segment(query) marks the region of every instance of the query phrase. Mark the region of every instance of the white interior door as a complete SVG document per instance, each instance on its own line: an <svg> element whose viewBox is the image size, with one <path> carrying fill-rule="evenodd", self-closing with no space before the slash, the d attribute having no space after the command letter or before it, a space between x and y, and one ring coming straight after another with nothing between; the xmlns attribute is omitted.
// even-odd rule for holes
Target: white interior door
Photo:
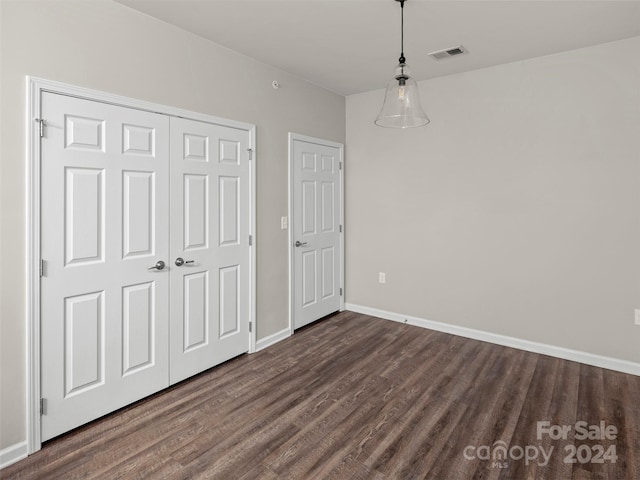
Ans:
<svg viewBox="0 0 640 480"><path fill-rule="evenodd" d="M40 107L47 126L41 144L41 253L44 265L41 287L41 393L47 402L41 425L42 439L46 440L168 386L168 334L169 278L167 269L148 269L160 261L168 262L169 246L169 117L51 93L43 93Z"/></svg>
<svg viewBox="0 0 640 480"><path fill-rule="evenodd" d="M181 118L171 118L171 125L171 332L171 384L179 381L249 350L250 290L250 192L249 131Z"/></svg>
<svg viewBox="0 0 640 480"><path fill-rule="evenodd" d="M294 328L298 328L341 309L341 266L342 262L341 229L342 195L341 186L342 146L320 140L291 134L290 149L292 173L292 199L291 204L293 223L292 227L293 253L293 298Z"/></svg>
<svg viewBox="0 0 640 480"><path fill-rule="evenodd" d="M73 97L41 91L37 110L46 123L40 147L40 203L38 215L41 238L31 240L40 245L42 278L38 284L40 320L37 336L40 346L39 394L44 400L44 415L40 416L40 439L47 440L249 350L253 292L251 243L254 185L249 149L254 130L252 126L233 122L226 126L119 106L121 98L96 93L103 102ZM139 102L123 100L134 107Z"/></svg>

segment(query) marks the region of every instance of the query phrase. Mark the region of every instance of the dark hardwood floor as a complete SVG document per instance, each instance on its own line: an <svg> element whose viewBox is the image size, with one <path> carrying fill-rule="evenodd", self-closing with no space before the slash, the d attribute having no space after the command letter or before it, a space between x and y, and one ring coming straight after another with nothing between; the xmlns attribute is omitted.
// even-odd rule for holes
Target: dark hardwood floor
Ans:
<svg viewBox="0 0 640 480"><path fill-rule="evenodd" d="M0 478L75 479L157 478L162 479L419 479L585 479L640 480L640 377L588 366L343 311L296 333L293 337L259 353L238 358L50 442L32 456L1 471ZM583 424L609 427L608 438L580 439ZM571 428L566 439L553 437L564 426ZM611 427L618 429L614 439Z"/></svg>

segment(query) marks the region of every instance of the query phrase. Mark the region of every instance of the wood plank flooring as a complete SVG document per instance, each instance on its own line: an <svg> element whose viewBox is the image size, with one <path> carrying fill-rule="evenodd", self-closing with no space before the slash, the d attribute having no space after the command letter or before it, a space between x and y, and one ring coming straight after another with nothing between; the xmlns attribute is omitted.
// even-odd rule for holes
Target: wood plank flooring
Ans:
<svg viewBox="0 0 640 480"><path fill-rule="evenodd" d="M256 354L242 356L48 443L39 452L0 472L2 479L289 479L445 479L584 480L589 479L640 480L640 377L588 366L344 311L299 331L293 337ZM619 430L615 439L575 439L575 424L581 420L590 425L613 425ZM572 428L566 439L553 440L547 433L538 436L538 421ZM618 458L614 462L599 455L599 444L603 450L614 448ZM572 444L579 453L570 457ZM545 463L541 448L548 453Z"/></svg>

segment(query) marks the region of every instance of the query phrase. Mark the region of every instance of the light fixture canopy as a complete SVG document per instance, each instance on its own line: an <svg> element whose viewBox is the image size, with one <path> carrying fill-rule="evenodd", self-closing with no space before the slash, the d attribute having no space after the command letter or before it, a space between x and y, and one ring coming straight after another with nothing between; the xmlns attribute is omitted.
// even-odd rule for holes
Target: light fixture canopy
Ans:
<svg viewBox="0 0 640 480"><path fill-rule="evenodd" d="M406 63L404 55L404 4L405 0L394 0L401 3L401 52L394 76L388 84L386 89L384 102L380 113L376 119L375 124L382 127L399 128L409 128L427 125L430 121L423 110L419 95L419 90L416 81L412 78L410 69Z"/></svg>

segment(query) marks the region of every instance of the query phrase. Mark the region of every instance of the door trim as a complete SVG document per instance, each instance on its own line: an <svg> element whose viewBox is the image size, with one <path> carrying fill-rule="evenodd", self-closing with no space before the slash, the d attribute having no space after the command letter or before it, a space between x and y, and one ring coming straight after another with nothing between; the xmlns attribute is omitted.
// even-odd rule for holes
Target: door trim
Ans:
<svg viewBox="0 0 640 480"><path fill-rule="evenodd" d="M345 169L344 154L344 144L295 133L289 131L288 138L288 245L288 265L289 275L288 288L289 292L288 319L288 325L289 335L293 335L295 322L294 316L295 308L295 298L294 294L295 280L294 249L293 245L294 241L293 234L294 230L293 199L293 190L294 186L293 177L293 144L295 140L326 146L337 148L339 151L339 161L341 165L340 172L339 188L340 200L340 225L342 225L342 230L340 233L340 287L342 290L339 311L345 310L345 251L344 246L345 226L344 203L344 173Z"/></svg>
<svg viewBox="0 0 640 480"><path fill-rule="evenodd" d="M26 76L26 113L25 118L26 186L25 190L26 210L26 285L26 397L27 405L26 422L27 447L29 455L41 449L40 400L40 383L41 377L40 360L40 344L41 340L40 323L41 314L40 297L40 263L41 239L40 222L41 218L40 199L41 174L40 165L40 119L42 93L48 92L176 117L181 117L243 130L249 133L249 145L252 151L250 163L250 211L249 228L253 241L250 250L250 323L252 327L248 340L248 352L253 353L256 348L256 155L256 129L255 125L118 95L31 76Z"/></svg>

